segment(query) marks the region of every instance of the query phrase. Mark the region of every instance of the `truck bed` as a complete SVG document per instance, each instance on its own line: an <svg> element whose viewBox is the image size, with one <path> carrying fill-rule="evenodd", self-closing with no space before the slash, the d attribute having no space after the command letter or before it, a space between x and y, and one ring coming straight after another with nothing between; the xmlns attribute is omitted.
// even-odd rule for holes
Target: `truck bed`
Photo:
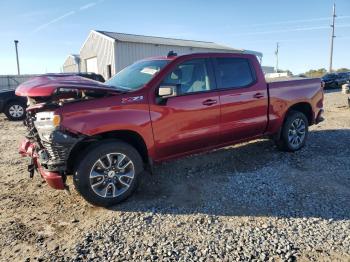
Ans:
<svg viewBox="0 0 350 262"><path fill-rule="evenodd" d="M283 77L269 78L265 78L267 83L275 82L286 81L303 80L316 79L314 78L306 78L295 76L291 77Z"/></svg>
<svg viewBox="0 0 350 262"><path fill-rule="evenodd" d="M284 90L282 91L287 93L284 95L287 95L296 98L303 98L299 95L301 94L308 94L306 97L312 98L311 97L309 92L316 93L321 90L321 80L318 78L286 78L282 80L281 78L277 78L272 80L270 79L266 80L270 91L270 95L273 95L273 92L277 91L278 88L278 92ZM288 95L288 92L293 92L293 93Z"/></svg>
<svg viewBox="0 0 350 262"><path fill-rule="evenodd" d="M313 114L310 120L310 124L314 123L315 118L318 114L320 109L324 106L322 104L323 98L323 94L321 84L321 80L318 78L301 78L297 79L293 78L289 78L282 81L281 78L275 79L277 81L271 81L267 80L267 86L269 94L269 130L273 132L279 128L283 124L280 122L284 120L284 115L291 106L299 103L302 104L308 104L311 106L310 110Z"/></svg>

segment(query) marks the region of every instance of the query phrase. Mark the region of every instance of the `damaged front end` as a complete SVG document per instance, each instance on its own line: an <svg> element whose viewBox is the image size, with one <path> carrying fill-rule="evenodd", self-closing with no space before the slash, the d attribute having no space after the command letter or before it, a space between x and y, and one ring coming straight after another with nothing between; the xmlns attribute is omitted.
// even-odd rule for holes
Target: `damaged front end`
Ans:
<svg viewBox="0 0 350 262"><path fill-rule="evenodd" d="M23 156L30 156L31 161L27 168L32 178L36 170L45 180L50 186L56 189L66 189L67 187L65 183L67 174L67 161L72 148L85 137L81 135L76 135L60 129L59 127L60 117L52 111L47 111L39 112L31 111L29 106L29 109L26 120L24 122L27 128L27 133L26 137L22 142L20 146L20 154Z"/></svg>
<svg viewBox="0 0 350 262"><path fill-rule="evenodd" d="M69 172L67 165L68 159L74 146L86 137L82 134L73 133L60 125L62 121L60 113L60 109L66 104L81 102L93 99L100 98L116 94L116 90L100 87L93 87L91 81L87 84L85 79L79 82L77 78L67 79L62 83L62 77L59 82L57 78L47 77L39 77L39 79L33 79L19 86L16 91L17 95L28 97L27 117L24 122L27 129L27 133L25 138L20 145L19 152L22 156L28 156L31 160L27 168L32 178L36 170L52 188L59 189L67 189L66 178ZM68 83L73 79L75 84L68 87Z"/></svg>

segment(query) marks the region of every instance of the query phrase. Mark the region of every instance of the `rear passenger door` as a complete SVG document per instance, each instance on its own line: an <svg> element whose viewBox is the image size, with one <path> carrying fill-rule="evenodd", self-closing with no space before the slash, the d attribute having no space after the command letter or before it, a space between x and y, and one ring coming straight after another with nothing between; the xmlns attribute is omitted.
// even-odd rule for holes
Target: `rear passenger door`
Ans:
<svg viewBox="0 0 350 262"><path fill-rule="evenodd" d="M215 72L219 93L221 108L220 133L220 139L222 143L231 142L253 137L262 134L265 130L267 123L268 97L266 84L265 81L258 81L254 66L260 66L258 62L253 60L248 56L233 56L227 57L218 57L213 60L215 66Z"/></svg>

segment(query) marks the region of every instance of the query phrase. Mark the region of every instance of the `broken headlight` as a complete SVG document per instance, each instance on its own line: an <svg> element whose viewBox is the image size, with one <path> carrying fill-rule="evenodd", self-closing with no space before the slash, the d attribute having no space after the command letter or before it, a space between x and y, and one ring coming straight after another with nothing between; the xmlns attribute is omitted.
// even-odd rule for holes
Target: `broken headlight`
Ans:
<svg viewBox="0 0 350 262"><path fill-rule="evenodd" d="M44 112L38 112L36 115L36 119L34 122L34 124L38 132L41 139L48 141L50 140L50 137L53 131L59 126L61 121L61 117L53 112L51 111L46 111Z"/></svg>

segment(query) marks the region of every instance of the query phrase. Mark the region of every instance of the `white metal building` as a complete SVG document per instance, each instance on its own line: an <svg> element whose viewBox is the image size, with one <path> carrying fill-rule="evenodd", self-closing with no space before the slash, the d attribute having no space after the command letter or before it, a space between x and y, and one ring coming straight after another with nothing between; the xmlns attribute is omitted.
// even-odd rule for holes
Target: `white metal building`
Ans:
<svg viewBox="0 0 350 262"><path fill-rule="evenodd" d="M81 71L80 64L80 59L79 55L74 54L70 54L66 59L63 65L63 71L66 72L79 72Z"/></svg>
<svg viewBox="0 0 350 262"><path fill-rule="evenodd" d="M168 52L172 50L180 55L183 54L198 52L242 52L253 53L260 57L262 54L257 52L239 49L236 49L211 42L167 38L150 36L136 35L121 33L92 30L81 47L79 57L76 55L72 55L67 58L63 66L63 72L76 72L80 69L83 72L94 72L103 75L105 79L108 79L120 70L136 61L147 57L156 56L166 56Z"/></svg>
<svg viewBox="0 0 350 262"><path fill-rule="evenodd" d="M263 66L262 69L265 75L267 74L274 73L275 72L275 68L271 66Z"/></svg>

